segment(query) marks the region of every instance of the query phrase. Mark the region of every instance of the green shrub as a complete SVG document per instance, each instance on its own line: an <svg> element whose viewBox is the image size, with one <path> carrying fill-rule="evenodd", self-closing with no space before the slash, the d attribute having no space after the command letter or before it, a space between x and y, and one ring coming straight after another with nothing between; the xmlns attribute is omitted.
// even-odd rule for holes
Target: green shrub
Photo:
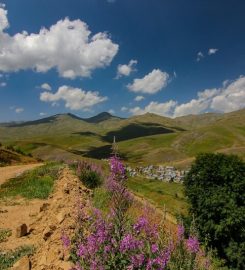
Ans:
<svg viewBox="0 0 245 270"><path fill-rule="evenodd" d="M206 238L208 245L212 248L216 249L219 257L225 259L227 266L231 269L243 269L245 262L245 199L245 163L236 156L232 155L216 154L200 154L191 168L184 181L186 193L191 206L190 211L195 217L197 227L203 240Z"/></svg>
<svg viewBox="0 0 245 270"><path fill-rule="evenodd" d="M83 161L84 162L78 162L77 164L77 168L76 172L78 176L85 186L92 189L97 187L101 185L102 181L102 171L100 167L94 164L91 164L87 162Z"/></svg>

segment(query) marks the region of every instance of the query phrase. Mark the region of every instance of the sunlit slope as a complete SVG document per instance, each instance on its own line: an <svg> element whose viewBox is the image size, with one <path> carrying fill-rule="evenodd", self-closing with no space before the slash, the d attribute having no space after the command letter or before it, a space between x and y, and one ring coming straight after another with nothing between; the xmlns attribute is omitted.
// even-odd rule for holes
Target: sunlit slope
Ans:
<svg viewBox="0 0 245 270"><path fill-rule="evenodd" d="M0 143L20 145L27 153L31 153L38 157L49 159L53 159L57 157L75 158L79 156L84 156L99 159L108 157L111 152L111 143L114 136L116 136L121 154L124 159L129 162L156 163L185 163L186 160L190 161L198 152L210 152L217 151L237 154L244 157L245 137L245 110L241 110L235 112L224 114L214 114L192 115L173 119L151 114L147 114L124 119L112 116L107 113L103 113L95 117L88 119L82 119L71 114L67 114L57 115L35 121L16 124L0 125Z"/></svg>

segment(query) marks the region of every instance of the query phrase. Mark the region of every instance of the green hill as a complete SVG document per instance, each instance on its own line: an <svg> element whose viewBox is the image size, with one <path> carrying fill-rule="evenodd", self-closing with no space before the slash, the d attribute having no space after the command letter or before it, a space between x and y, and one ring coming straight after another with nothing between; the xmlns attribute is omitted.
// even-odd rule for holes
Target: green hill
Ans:
<svg viewBox="0 0 245 270"><path fill-rule="evenodd" d="M0 139L5 145L12 144L18 145L24 151L38 157L45 159L74 159L82 156L99 159L109 157L111 150L111 143L115 135L118 142L121 155L127 162L134 163L163 163L180 164L184 166L189 163L196 154L200 152L211 152L216 151L230 153L234 153L244 157L245 149L245 127L244 123L245 115L245 110L241 110L235 112L224 114L215 114L211 113L200 115L191 115L172 119L149 113L140 116L136 116L125 119L113 116L108 113L102 113L92 118L84 119L78 117L72 114L61 114L33 121L18 123L0 124Z"/></svg>

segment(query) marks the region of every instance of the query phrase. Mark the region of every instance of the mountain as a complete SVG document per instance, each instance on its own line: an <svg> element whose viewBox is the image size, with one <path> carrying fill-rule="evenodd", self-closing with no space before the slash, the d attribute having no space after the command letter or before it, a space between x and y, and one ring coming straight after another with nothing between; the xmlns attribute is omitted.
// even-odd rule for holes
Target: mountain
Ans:
<svg viewBox="0 0 245 270"><path fill-rule="evenodd" d="M107 112L103 112L93 117L88 118L86 119L82 119L85 121L89 123L100 123L104 121L111 120L113 119L118 120L123 119L115 116L114 116Z"/></svg>
<svg viewBox="0 0 245 270"><path fill-rule="evenodd" d="M209 113L200 115L191 115L180 117L173 119L149 113L124 119L117 117L105 112L90 118L84 119L72 114L59 114L34 121L23 122L19 123L11 123L0 125L0 142L6 145L11 144L15 144L25 151L43 159L76 159L82 156L86 157L99 159L109 157L111 150L111 144L114 136L116 136L121 156L125 161L135 163L169 163L186 164L191 161L194 156L200 152L218 152L233 153L245 158L245 127L244 123L245 115L245 110L241 110L235 112L220 114Z"/></svg>

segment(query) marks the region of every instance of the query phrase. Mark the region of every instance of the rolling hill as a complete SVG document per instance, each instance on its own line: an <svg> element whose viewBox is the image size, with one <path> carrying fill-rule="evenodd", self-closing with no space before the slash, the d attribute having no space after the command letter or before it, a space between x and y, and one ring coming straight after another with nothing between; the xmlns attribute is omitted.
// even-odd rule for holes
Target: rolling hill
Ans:
<svg viewBox="0 0 245 270"><path fill-rule="evenodd" d="M216 151L237 154L244 158L245 156L245 127L244 123L245 115L245 109L239 111L223 114L210 113L199 115L191 115L180 117L173 119L149 113L124 119L117 117L105 112L93 117L85 119L76 116L72 114L60 114L38 120L18 123L7 123L0 125L0 142L6 145L11 144L17 145L27 153L31 153L35 156L45 159L75 159L82 156L99 159L109 157L111 150L111 143L114 136L116 136L122 157L128 162L133 163L165 163L176 164L182 166L188 165L196 154L200 152L211 152Z"/></svg>

